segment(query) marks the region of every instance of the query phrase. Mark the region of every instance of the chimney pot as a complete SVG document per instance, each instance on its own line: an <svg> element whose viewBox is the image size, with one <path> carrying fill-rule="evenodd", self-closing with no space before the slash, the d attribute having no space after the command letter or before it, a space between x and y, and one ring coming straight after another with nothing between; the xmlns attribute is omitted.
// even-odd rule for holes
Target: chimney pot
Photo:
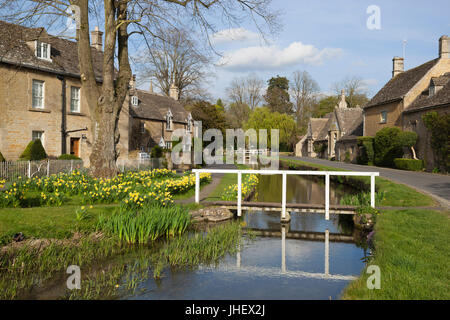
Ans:
<svg viewBox="0 0 450 320"><path fill-rule="evenodd" d="M393 66L392 77L394 77L399 74L404 72L404 58L396 57L394 57L393 60Z"/></svg>
<svg viewBox="0 0 450 320"><path fill-rule="evenodd" d="M177 86L173 83L172 84L169 91L169 95L172 99L177 100L179 100L179 90Z"/></svg>
<svg viewBox="0 0 450 320"><path fill-rule="evenodd" d="M450 37L446 36L448 35L443 35L439 40L439 56L440 58L449 59L450 57Z"/></svg>
<svg viewBox="0 0 450 320"><path fill-rule="evenodd" d="M100 29L96 26L94 31L91 31L91 46L95 48L100 51L104 50L103 49L103 43L102 39L103 35L103 32L98 30Z"/></svg>

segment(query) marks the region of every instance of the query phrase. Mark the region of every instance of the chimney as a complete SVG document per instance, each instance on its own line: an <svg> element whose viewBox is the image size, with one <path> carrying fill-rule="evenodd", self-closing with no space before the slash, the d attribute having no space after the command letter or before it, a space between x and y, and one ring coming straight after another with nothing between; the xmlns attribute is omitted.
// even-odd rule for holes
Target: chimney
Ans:
<svg viewBox="0 0 450 320"><path fill-rule="evenodd" d="M132 75L132 78L131 76L129 87L130 85L130 90L135 90L136 88L136 75Z"/></svg>
<svg viewBox="0 0 450 320"><path fill-rule="evenodd" d="M392 77L394 77L399 74L403 72L404 72L404 58L396 57L394 57L393 60L393 66Z"/></svg>
<svg viewBox="0 0 450 320"><path fill-rule="evenodd" d="M443 35L439 40L439 56L440 58L449 59L450 57L450 37L446 36L448 35Z"/></svg>
<svg viewBox="0 0 450 320"><path fill-rule="evenodd" d="M102 42L103 32L99 31L99 30L98 26L96 26L94 31L91 31L91 46L95 48L100 51L103 51L103 44Z"/></svg>
<svg viewBox="0 0 450 320"><path fill-rule="evenodd" d="M169 91L169 95L172 99L177 100L179 99L179 90L177 86L176 87L175 83L172 83L172 84Z"/></svg>

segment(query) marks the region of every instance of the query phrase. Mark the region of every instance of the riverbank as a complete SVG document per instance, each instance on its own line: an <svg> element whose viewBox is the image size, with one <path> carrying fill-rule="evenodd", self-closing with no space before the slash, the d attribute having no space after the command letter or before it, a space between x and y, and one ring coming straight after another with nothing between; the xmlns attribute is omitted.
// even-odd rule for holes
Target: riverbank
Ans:
<svg viewBox="0 0 450 320"><path fill-rule="evenodd" d="M396 300L419 299L449 299L450 277L447 270L450 263L448 244L450 240L450 214L448 210L437 211L431 210L415 209L420 206L436 206L437 204L432 198L402 184L395 183L389 180L376 177L377 192L385 192L385 197L376 206L408 207L412 208L401 210L383 210L379 216L375 225L374 246L373 256L357 280L351 283L342 293L341 299L385 299ZM280 160L285 165L298 168L334 171L342 169L296 160ZM381 288L369 290L367 286L367 280L369 276L367 269L371 264L380 267L381 277ZM363 177L356 179L368 183Z"/></svg>

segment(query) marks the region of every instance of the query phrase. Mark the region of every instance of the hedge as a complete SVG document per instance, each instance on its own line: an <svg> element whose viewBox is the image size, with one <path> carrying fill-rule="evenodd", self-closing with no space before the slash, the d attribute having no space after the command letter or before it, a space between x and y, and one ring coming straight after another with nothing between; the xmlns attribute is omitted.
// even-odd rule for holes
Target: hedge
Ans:
<svg viewBox="0 0 450 320"><path fill-rule="evenodd" d="M74 155L70 154L63 154L58 157L59 160L80 160L82 159Z"/></svg>
<svg viewBox="0 0 450 320"><path fill-rule="evenodd" d="M152 149L150 154L151 158L161 158L163 154L163 150L159 145L155 145Z"/></svg>
<svg viewBox="0 0 450 320"><path fill-rule="evenodd" d="M419 160L400 158L396 158L395 160L394 158L395 167L399 169L413 171L420 171L424 168L424 164L423 160Z"/></svg>
<svg viewBox="0 0 450 320"><path fill-rule="evenodd" d="M358 137L357 140L357 145L359 146L360 152L358 152L357 161L358 164L369 165L374 165L374 146L373 148L374 141L374 137L366 137L362 136L364 137Z"/></svg>
<svg viewBox="0 0 450 320"><path fill-rule="evenodd" d="M34 140L29 143L20 157L20 160L39 160L46 159L47 155L40 139L35 139L37 140Z"/></svg>

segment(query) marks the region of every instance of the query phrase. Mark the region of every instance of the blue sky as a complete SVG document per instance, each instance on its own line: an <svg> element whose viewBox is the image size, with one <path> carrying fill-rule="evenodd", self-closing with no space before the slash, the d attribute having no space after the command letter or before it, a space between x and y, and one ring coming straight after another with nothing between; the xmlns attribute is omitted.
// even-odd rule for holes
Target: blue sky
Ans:
<svg viewBox="0 0 450 320"><path fill-rule="evenodd" d="M358 76L365 80L370 94L375 94L391 77L393 56L403 56L402 43L403 39L407 39L405 66L406 70L438 57L438 40L441 35L450 34L450 20L448 16L450 5L449 0L417 1L395 0L397 1L329 0L305 1L301 0L274 0L273 7L282 11L281 20L284 29L270 40L269 44L259 41L254 25L242 25L242 29L231 32L223 30L215 39L215 48L224 55L224 58L217 57L216 61L227 62L224 66L215 68L217 77L206 87L214 98L227 99L225 89L234 77L240 77L253 73L265 80L277 75L290 77L294 70L307 70L319 84L322 92L330 93L332 84L348 76ZM380 7L381 30L368 30L366 22L370 15L366 11L371 4Z"/></svg>

